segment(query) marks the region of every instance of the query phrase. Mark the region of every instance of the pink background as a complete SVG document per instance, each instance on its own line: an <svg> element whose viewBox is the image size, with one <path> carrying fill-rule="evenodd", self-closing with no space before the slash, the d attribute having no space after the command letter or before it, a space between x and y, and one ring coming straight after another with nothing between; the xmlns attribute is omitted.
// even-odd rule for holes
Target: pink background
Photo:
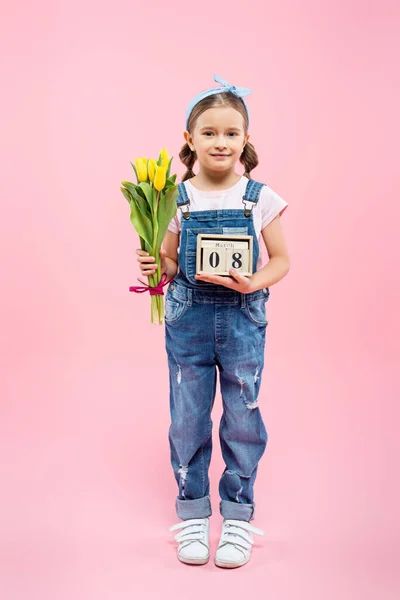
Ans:
<svg viewBox="0 0 400 600"><path fill-rule="evenodd" d="M399 5L396 1L268 2L135 3L117 0L106 6L94 1L40 1L6 6L2 19L1 202L1 291L0 538L0 596L6 600L56 600L245 596L285 599L398 599L399 518L399 384L399 276ZM149 297L127 292L139 275L135 252L139 242L129 220L129 208L119 189L120 181L135 178L129 162L139 156L156 156L163 146L173 155L172 172L185 172L178 156L183 140L185 108L191 96L213 84L213 74L254 90L248 101L252 117L250 133L261 162L252 176L267 183L290 204L282 219L291 257L291 272L271 290L265 369L260 404L270 438L256 481L256 525L267 532L264 538L257 537L250 564L235 571L218 570L212 562L197 568L179 564L169 526L178 521L174 505L177 490L169 460L168 370L164 346L164 328L149 324ZM214 413L214 453L210 472L213 507L211 545L213 557L220 531L217 483L223 468L217 433L222 404L218 391Z"/></svg>

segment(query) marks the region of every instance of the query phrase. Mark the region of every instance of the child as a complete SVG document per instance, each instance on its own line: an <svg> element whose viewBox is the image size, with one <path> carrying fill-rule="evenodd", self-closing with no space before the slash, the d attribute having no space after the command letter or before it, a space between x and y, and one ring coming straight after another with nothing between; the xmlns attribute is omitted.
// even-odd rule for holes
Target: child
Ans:
<svg viewBox="0 0 400 600"><path fill-rule="evenodd" d="M259 162L253 145L248 141L249 115L246 103L241 99L252 90L233 86L215 75L214 80L224 86L207 90L197 95L189 104L186 114L185 144L179 155L187 170L179 184L178 211L168 228L160 254L163 272L173 279L168 288L165 300L165 335L169 368L171 425L169 431L171 461L179 492L176 502L177 515L182 521L169 529L182 529L175 537L178 542L178 558L184 563L205 564L209 559L209 517L211 513L208 472L212 447L212 424L211 415L216 389L217 366L219 371L223 410L219 431L222 454L226 466L219 482L220 512L223 517L222 531L215 559L215 565L229 568L241 566L249 561L253 541L252 533L263 535L263 531L251 525L255 507L253 489L259 461L266 447L267 434L257 401L262 377L267 320L265 306L270 294L269 287L283 278L289 270L289 258L279 219L288 204L267 185L250 179L250 173ZM196 275L196 234L211 232L217 234L245 234L253 236L253 275L245 276L232 268L229 276L205 274ZM142 274L148 276L155 272L154 258L141 250L136 250ZM270 259L264 266L259 247L261 234ZM238 160L246 167L242 177L234 171ZM196 159L200 162L197 176L192 170Z"/></svg>

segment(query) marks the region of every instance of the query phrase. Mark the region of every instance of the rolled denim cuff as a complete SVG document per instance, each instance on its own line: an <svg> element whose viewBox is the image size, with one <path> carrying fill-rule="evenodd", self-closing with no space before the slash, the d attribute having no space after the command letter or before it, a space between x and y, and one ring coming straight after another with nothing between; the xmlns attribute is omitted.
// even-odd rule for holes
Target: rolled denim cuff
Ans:
<svg viewBox="0 0 400 600"><path fill-rule="evenodd" d="M220 512L224 519L233 519L249 521L254 519L255 503L251 504L238 503L225 500L220 500Z"/></svg>
<svg viewBox="0 0 400 600"><path fill-rule="evenodd" d="M194 518L204 518L210 516L212 513L210 498L209 496L205 496L197 499L187 500L183 500L178 497L176 499L176 510L178 517L184 520Z"/></svg>

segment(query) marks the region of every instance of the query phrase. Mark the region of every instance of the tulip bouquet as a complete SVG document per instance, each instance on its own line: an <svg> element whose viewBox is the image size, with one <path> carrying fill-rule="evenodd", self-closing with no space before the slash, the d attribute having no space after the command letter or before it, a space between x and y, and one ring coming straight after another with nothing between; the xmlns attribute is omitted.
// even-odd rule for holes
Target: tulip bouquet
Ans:
<svg viewBox="0 0 400 600"><path fill-rule="evenodd" d="M130 219L139 236L141 249L154 256L157 264L157 271L148 277L150 285L138 286L131 286L129 291L140 292L150 291L151 300L151 323L162 324L164 317L163 286L168 283L166 274L161 274L160 253L161 244L167 230L168 224L175 215L177 210L178 185L175 184L176 174L170 176L171 160L168 155L167 150L163 149L160 153L158 160L143 158L137 158L132 166L135 172L137 180L136 184L124 180L120 189L130 205Z"/></svg>

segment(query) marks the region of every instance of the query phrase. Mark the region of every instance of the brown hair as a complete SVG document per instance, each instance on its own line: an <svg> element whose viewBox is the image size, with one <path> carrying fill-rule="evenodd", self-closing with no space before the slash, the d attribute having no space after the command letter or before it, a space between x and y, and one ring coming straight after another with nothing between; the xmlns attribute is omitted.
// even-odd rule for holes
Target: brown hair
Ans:
<svg viewBox="0 0 400 600"><path fill-rule="evenodd" d="M190 114L187 128L189 132L193 130L198 117L207 109L218 106L229 106L239 111L244 120L245 135L247 135L249 122L246 107L242 99L231 92L220 92L204 98L196 104ZM239 161L244 165L245 169L244 176L251 180L250 173L258 164L258 156L253 145L249 142L247 142L241 155ZM197 158L195 151L192 151L187 143L182 146L179 157L187 169L182 178L182 182L195 176L193 169L194 164Z"/></svg>

